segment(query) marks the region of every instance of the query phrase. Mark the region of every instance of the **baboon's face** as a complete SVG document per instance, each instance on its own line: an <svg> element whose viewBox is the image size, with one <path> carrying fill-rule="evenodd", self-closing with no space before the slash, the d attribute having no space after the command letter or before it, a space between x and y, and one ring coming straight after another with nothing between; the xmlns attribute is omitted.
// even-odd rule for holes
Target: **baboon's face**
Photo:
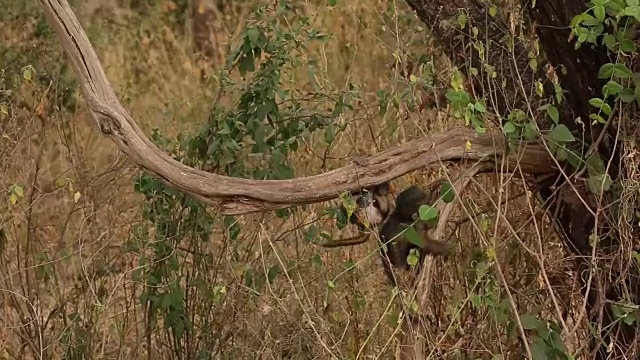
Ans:
<svg viewBox="0 0 640 360"><path fill-rule="evenodd" d="M357 208L355 213L358 218L358 222L365 227L370 226L377 226L381 224L384 220L384 215L376 203L376 201L371 193L365 190L357 200Z"/></svg>

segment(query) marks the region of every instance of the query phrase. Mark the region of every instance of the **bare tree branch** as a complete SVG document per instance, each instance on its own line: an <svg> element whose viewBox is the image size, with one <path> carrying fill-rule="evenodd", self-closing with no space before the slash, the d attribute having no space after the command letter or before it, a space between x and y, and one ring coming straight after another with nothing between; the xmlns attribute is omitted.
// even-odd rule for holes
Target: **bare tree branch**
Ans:
<svg viewBox="0 0 640 360"><path fill-rule="evenodd" d="M118 100L104 72L99 59L80 24L66 0L38 0L46 13L50 26L55 29L59 40L81 84L92 117L100 131L109 138L138 165L174 187L205 203L216 206L223 214L238 214L279 209L302 204L329 200L337 197L342 191L353 191L385 182L421 168L438 165L443 161L476 160L491 163L496 159L502 159L507 151L504 137L499 133L476 134L472 129L456 128L444 133L434 134L379 153L356 163L318 175L287 180L253 180L223 176L188 167L165 154L147 138ZM538 174L553 172L553 164L545 149L537 143L523 143L523 150L517 154L509 153L506 157L512 170L518 164L526 172Z"/></svg>

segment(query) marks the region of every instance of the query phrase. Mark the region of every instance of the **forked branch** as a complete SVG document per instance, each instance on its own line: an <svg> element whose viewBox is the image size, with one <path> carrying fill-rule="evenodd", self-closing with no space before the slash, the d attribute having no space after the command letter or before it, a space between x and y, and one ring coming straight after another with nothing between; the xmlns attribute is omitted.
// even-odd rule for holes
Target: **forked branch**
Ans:
<svg viewBox="0 0 640 360"><path fill-rule="evenodd" d="M106 76L99 60L85 33L66 0L38 0L46 13L49 24L54 29L80 83L92 117L100 131L109 138L138 165L174 187L205 203L216 206L223 214L237 214L273 210L334 199L343 191L353 191L383 183L419 169L438 165L443 161L458 161L466 159L492 165L505 158L511 170L518 166L526 173L541 174L552 172L553 162L544 147L536 143L522 143L519 151L507 153L504 137L499 133L476 134L472 129L458 128L446 132L434 134L379 153L370 157L322 174L288 180L255 180L227 177L188 167L165 154L147 138L118 100Z"/></svg>

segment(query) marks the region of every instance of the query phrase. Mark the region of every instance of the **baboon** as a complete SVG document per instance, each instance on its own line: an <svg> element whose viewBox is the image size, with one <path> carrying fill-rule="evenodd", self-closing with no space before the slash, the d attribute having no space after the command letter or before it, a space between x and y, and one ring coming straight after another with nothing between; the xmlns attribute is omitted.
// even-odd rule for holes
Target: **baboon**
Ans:
<svg viewBox="0 0 640 360"><path fill-rule="evenodd" d="M421 259L427 255L444 255L451 251L452 246L447 243L426 238L426 233L429 227L426 222L419 220L419 208L423 205L433 205L436 199L437 191L426 192L414 185L407 188L398 195L395 201L395 207L391 210L389 195L393 188L388 182L353 194L356 198L356 208L349 218L349 222L357 226L360 232L366 232L368 227L372 228L379 227L380 253L385 273L393 285L397 285L392 269L410 270L407 258L413 249L417 249ZM415 229L424 239L424 247L420 247L406 239L404 235L405 229L413 225ZM345 215L346 211L343 205L342 210Z"/></svg>
<svg viewBox="0 0 640 360"><path fill-rule="evenodd" d="M420 255L420 259L427 255L441 256L446 254L451 251L452 246L444 242L426 238L426 233L429 228L426 222L419 220L418 212L421 205L433 205L436 199L433 199L419 187L414 185L407 188L398 195L394 209L380 228L379 233L381 243L380 250L382 257L383 266L389 280L396 286L396 282L391 268L407 270L410 269L407 259L412 249L416 249ZM413 225L418 234L422 235L424 247L420 247L406 239L404 235L405 230Z"/></svg>

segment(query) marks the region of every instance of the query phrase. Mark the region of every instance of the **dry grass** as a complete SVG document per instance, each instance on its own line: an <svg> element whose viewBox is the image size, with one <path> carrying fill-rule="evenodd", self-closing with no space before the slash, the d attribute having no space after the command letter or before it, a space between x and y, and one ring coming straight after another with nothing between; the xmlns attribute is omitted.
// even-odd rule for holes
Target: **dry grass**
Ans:
<svg viewBox="0 0 640 360"><path fill-rule="evenodd" d="M17 4L1 22L0 61L6 88L12 89L11 115L0 121L0 189L20 184L25 194L13 205L3 199L0 209L0 227L3 231L0 285L0 358L64 358L68 359L207 358L392 358L395 346L393 317L399 313L391 289L384 281L374 243L351 248L326 250L312 245L302 235L306 226L320 215L321 205L282 220L269 213L240 217L242 232L234 242L220 229L209 242L185 241L178 273L188 287L186 306L194 328L177 351L162 321L149 323L139 297L145 288L134 276L151 236L140 235L142 197L133 191L133 181L139 170L93 129L71 75L60 66L65 62L54 39L35 35L42 27L40 13L29 6L22 10ZM513 331L494 319L512 317L505 292L510 291L520 312L541 314L550 319L557 318L541 275L548 277L564 309L571 309L572 287L564 273L568 259L548 258L543 267L521 247L525 244L537 251L541 234L546 254L562 253L551 241L556 235L539 216L536 228L530 220L529 202L525 196L501 206L499 217L495 210L453 232L450 240L459 243L456 256L438 265L429 326L431 345L438 344L434 358L490 358L501 353L507 358L519 358L522 350ZM352 153L371 153L437 129L449 128L459 121L447 117L444 106L420 114L402 109L379 116L375 91L382 88L397 94L407 89L406 80L391 66L431 47L429 37L400 2L340 2L333 10L320 2L299 2L316 26L333 35L333 40L309 47L307 57L320 59L322 72L314 80L326 89L344 89L349 82L360 85L361 105L341 118L348 128L337 135L340 146L328 149L321 134L306 138L308 149L295 154L296 176L310 175L343 163ZM168 2L158 2L144 16L117 5L99 7L96 1L75 7L122 102L149 135L154 127L169 136L192 133L204 122L217 85L215 75L226 55L227 48L248 15L244 5L235 5L217 25L218 57L204 65L212 81L201 82L201 65L193 54L189 31L181 32L169 21L175 8ZM484 178L465 199L471 212L493 209L490 199L500 199L496 190L503 181L509 194L522 192L519 181L493 176ZM259 288L246 285L241 276L244 266L265 273L276 263L286 270L274 281ZM23 81L21 69L29 64L51 81ZM400 183L420 182L438 176L438 171L401 178ZM448 69L437 53L430 53L442 72L441 82L448 84ZM298 73L290 87L311 88L310 79ZM501 283L493 265L499 262L508 288ZM336 233L330 222L320 222L321 230ZM327 152L335 160L323 161L316 155ZM355 270L345 272L347 262L356 263ZM495 260L487 260L489 248L497 254ZM60 93L68 88L73 92L66 100ZM215 225L222 230L222 222L217 216ZM373 139L371 129L380 136Z"/></svg>

